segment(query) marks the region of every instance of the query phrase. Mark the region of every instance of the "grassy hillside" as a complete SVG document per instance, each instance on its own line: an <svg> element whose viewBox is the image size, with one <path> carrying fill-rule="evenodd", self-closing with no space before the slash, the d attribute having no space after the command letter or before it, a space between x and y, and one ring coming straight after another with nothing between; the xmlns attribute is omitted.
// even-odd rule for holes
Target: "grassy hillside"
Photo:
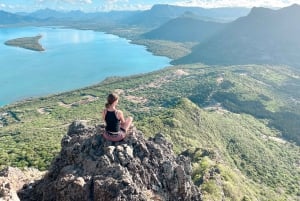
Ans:
<svg viewBox="0 0 300 201"><path fill-rule="evenodd" d="M158 132L162 133L173 143L176 152L191 156L193 163L194 171L193 178L196 184L200 185L206 200L263 200L295 200L300 192L299 186L300 174L299 170L300 148L295 143L299 136L299 126L300 74L287 67L273 66L244 66L214 67L198 65L176 66L152 73L122 78L112 78L104 81L98 85L62 94L26 101L5 107L0 109L0 164L23 167L30 166L46 169L55 155L60 149L60 141L71 121L78 119L87 120L91 125L102 124L101 113L107 94L112 91L119 93L121 98L120 109L124 110L126 115L133 115L135 120L135 126L147 136L151 136ZM286 137L290 142L286 141L281 137Z"/></svg>
<svg viewBox="0 0 300 201"><path fill-rule="evenodd" d="M271 200L283 200L287 199L284 195L276 198L276 190L281 189L288 194L299 190L296 178L300 176L295 165L297 161L297 148L284 145L267 138L275 133L262 123L248 115L241 115L223 111L214 111L200 108L185 98L172 110L174 126L170 130L176 129L175 133L170 132L170 139L176 141L176 145L180 148L185 147L190 147L186 154L193 157L194 167L194 181L202 187L206 198L220 200L225 197L228 200L241 200L247 197L251 200L264 200L266 196ZM292 157L281 157L288 155ZM266 193L263 197L259 195ZM175 123L180 121L180 125ZM292 171L287 171L287 168Z"/></svg>

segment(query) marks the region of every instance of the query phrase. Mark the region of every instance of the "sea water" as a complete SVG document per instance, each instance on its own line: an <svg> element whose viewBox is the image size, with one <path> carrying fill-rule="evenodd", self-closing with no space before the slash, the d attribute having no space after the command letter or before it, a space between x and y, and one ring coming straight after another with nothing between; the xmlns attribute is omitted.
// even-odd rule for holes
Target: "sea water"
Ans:
<svg viewBox="0 0 300 201"><path fill-rule="evenodd" d="M66 91L84 87L98 83L107 77L114 76L125 76L148 72L160 69L169 65L170 59L166 57L156 56L146 50L144 46L132 44L127 40L114 35L88 30L80 30L51 27L18 27L16 28L0 28L0 107L27 98L47 95ZM40 43L46 51L40 52L5 45L4 42L8 40L23 37L31 37L41 35Z"/></svg>

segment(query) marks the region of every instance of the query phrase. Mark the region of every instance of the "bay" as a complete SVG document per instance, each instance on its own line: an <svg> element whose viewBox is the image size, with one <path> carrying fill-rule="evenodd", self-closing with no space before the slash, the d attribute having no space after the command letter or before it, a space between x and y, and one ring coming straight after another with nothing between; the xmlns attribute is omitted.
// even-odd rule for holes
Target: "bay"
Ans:
<svg viewBox="0 0 300 201"><path fill-rule="evenodd" d="M80 30L51 27L18 27L14 28L0 28L0 107L23 99L63 92L84 87L98 83L107 77L114 76L125 76L154 71L170 65L170 59L166 57L156 56L146 50L144 46L132 44L127 40L114 35L97 32L90 30ZM46 51L40 52L14 47L4 45L5 41L16 38L35 36L39 34L43 36L40 42Z"/></svg>

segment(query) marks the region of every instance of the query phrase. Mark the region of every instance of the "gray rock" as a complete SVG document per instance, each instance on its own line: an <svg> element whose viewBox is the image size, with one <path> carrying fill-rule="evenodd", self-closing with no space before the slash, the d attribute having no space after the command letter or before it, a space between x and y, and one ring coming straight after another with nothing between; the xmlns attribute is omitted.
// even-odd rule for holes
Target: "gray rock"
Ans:
<svg viewBox="0 0 300 201"><path fill-rule="evenodd" d="M89 201L141 201L153 200L172 201L176 200L189 201L196 201L201 200L200 190L194 185L191 179L191 164L189 159L184 156L177 156L173 153L172 144L167 141L162 134L158 134L154 137L146 140L141 132L134 129L130 131L128 137L120 142L110 142L104 139L101 135L104 131L103 127L89 127L78 121L71 124L68 133L62 140L62 146L61 151L57 157L53 161L48 173L40 180L34 183L31 188L25 188L19 191L20 200L25 201L70 201L74 200Z"/></svg>
<svg viewBox="0 0 300 201"><path fill-rule="evenodd" d="M32 168L28 168L23 170L21 170L18 168L8 167L0 171L0 201L18 201L20 200L16 192L24 186L29 187L33 180L40 179L44 173L45 172L41 172L36 169Z"/></svg>

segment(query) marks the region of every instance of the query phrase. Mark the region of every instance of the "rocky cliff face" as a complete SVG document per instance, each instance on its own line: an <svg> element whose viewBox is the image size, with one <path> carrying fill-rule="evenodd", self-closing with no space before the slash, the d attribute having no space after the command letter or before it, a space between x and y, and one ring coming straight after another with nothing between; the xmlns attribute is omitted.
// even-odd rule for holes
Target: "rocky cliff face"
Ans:
<svg viewBox="0 0 300 201"><path fill-rule="evenodd" d="M115 143L104 140L101 135L103 128L99 127L88 127L82 122L73 122L70 126L68 133L62 140L62 149L59 155L53 162L49 171L44 178L37 182L26 186L18 193L20 200L33 201L69 201L73 200L88 201L146 201L151 200L160 201L170 201L179 200L186 201L201 200L200 192L193 183L190 176L192 171L190 160L186 157L182 156L176 156L172 150L172 144L166 141L162 135L158 134L153 138L145 140L141 132L134 129L128 134L130 134L124 141Z"/></svg>

